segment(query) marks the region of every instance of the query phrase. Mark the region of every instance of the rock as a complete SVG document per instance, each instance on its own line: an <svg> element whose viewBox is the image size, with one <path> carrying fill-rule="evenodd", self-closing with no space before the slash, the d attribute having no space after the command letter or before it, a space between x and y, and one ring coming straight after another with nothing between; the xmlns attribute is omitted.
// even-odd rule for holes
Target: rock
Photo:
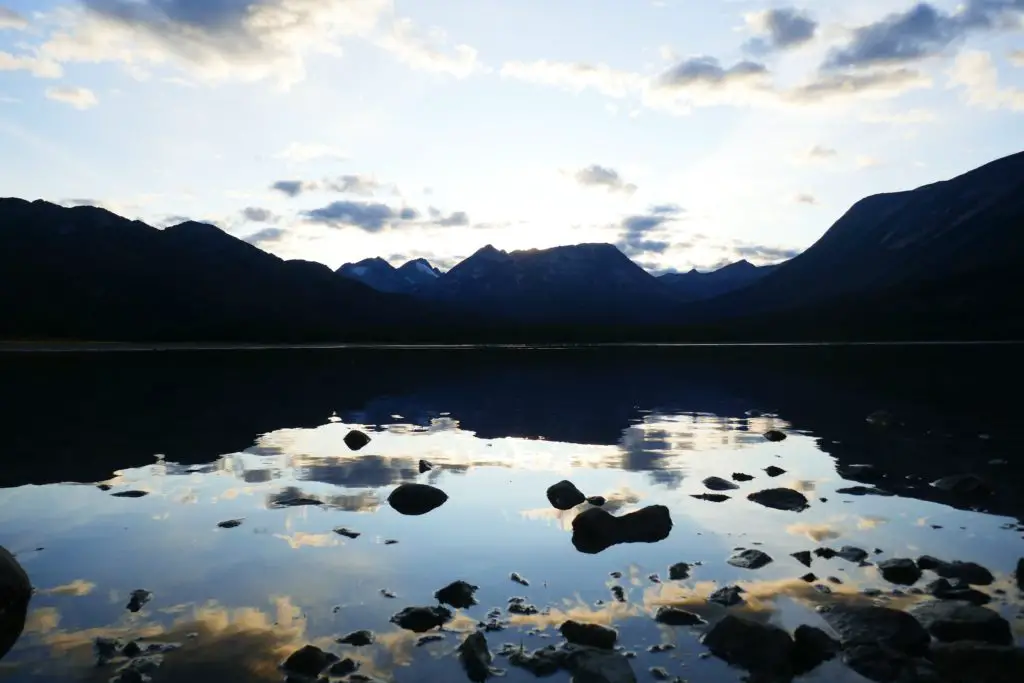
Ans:
<svg viewBox="0 0 1024 683"><path fill-rule="evenodd" d="M444 634L427 634L419 637L416 642L416 647L421 647L428 644L435 642L439 642L444 640Z"/></svg>
<svg viewBox="0 0 1024 683"><path fill-rule="evenodd" d="M271 509L279 509L306 506L320 506L324 504L321 500L311 497L303 495L301 491L292 487L288 487L281 491L267 497L267 507Z"/></svg>
<svg viewBox="0 0 1024 683"><path fill-rule="evenodd" d="M877 645L856 645L844 648L842 658L845 665L867 679L881 683L949 683L938 678L931 663L925 659L908 656L897 651L889 650Z"/></svg>
<svg viewBox="0 0 1024 683"><path fill-rule="evenodd" d="M944 600L959 600L978 605L988 604L992 599L990 595L972 588L967 584L958 580L952 582L944 578L939 578L925 585L926 592L934 597Z"/></svg>
<svg viewBox="0 0 1024 683"><path fill-rule="evenodd" d="M348 538L353 539L358 538L361 534L360 532L356 532L351 530L344 527L338 527L333 530L334 533L344 536Z"/></svg>
<svg viewBox="0 0 1024 683"><path fill-rule="evenodd" d="M630 665L629 660L623 653L594 648L580 648L570 652L565 661L565 665L572 674L572 683L636 683L636 677Z"/></svg>
<svg viewBox="0 0 1024 683"><path fill-rule="evenodd" d="M566 666L567 658L570 653L566 650L552 645L528 653L521 648L515 648L509 654L509 664L527 670L535 676L540 677L550 676Z"/></svg>
<svg viewBox="0 0 1024 683"><path fill-rule="evenodd" d="M32 594L32 588L28 575L10 552L0 545L0 661L19 639L24 629L29 604Z"/></svg>
<svg viewBox="0 0 1024 683"><path fill-rule="evenodd" d="M692 497L696 499L719 503L724 502L730 499L730 496L723 494L714 494L705 493L701 494L691 494Z"/></svg>
<svg viewBox="0 0 1024 683"><path fill-rule="evenodd" d="M801 512L808 507L808 500L802 493L788 488L774 488L760 491L748 495L747 499L764 506L775 509Z"/></svg>
<svg viewBox="0 0 1024 683"><path fill-rule="evenodd" d="M731 478L736 481L743 482L751 481L755 478L748 474L740 472L732 473Z"/></svg>
<svg viewBox="0 0 1024 683"><path fill-rule="evenodd" d="M690 564L683 562L679 562L670 566L668 572L670 580L684 580L689 578L689 572L691 568Z"/></svg>
<svg viewBox="0 0 1024 683"><path fill-rule="evenodd" d="M599 507L604 506L607 501L605 497L597 495L599 496L591 496L586 498L586 502L591 505Z"/></svg>
<svg viewBox="0 0 1024 683"><path fill-rule="evenodd" d="M398 540L394 539L385 539L383 542L384 545L393 545L398 543Z"/></svg>
<svg viewBox="0 0 1024 683"><path fill-rule="evenodd" d="M885 477L884 473L879 470L874 464L850 464L842 467L840 474L845 478L854 478L862 480L876 481Z"/></svg>
<svg viewBox="0 0 1024 683"><path fill-rule="evenodd" d="M877 566L883 578L887 581L891 583L903 585L911 585L917 582L921 577L922 572L913 560L905 558L895 558L880 562Z"/></svg>
<svg viewBox="0 0 1024 683"><path fill-rule="evenodd" d="M568 642L578 645L603 649L612 649L615 645L618 634L616 630L599 624L581 623L574 620L567 620L560 625L559 631Z"/></svg>
<svg viewBox="0 0 1024 683"><path fill-rule="evenodd" d="M125 491L121 491L109 494L114 497L127 498L140 498L149 495L149 491L133 490L129 490Z"/></svg>
<svg viewBox="0 0 1024 683"><path fill-rule="evenodd" d="M531 604L525 602L525 599L519 599L519 601L512 602L507 606L507 611L512 614L516 614L526 616L534 615L540 613L537 607Z"/></svg>
<svg viewBox="0 0 1024 683"><path fill-rule="evenodd" d="M380 594L386 598L393 599L397 597L395 593L389 590L385 589L380 589Z"/></svg>
<svg viewBox="0 0 1024 683"><path fill-rule="evenodd" d="M871 486L856 486L841 488L836 490L837 495L838 494L862 496L867 495L875 495L879 496L890 497L894 495L893 493Z"/></svg>
<svg viewBox="0 0 1024 683"><path fill-rule="evenodd" d="M833 549L828 547L821 547L814 550L813 553L814 555L823 559L830 559L837 556L837 552Z"/></svg>
<svg viewBox="0 0 1024 683"><path fill-rule="evenodd" d="M441 606L432 606L430 607L408 607L393 615L389 620L401 628L418 633L422 633L434 628L441 626L451 620L453 616L450 610Z"/></svg>
<svg viewBox="0 0 1024 683"><path fill-rule="evenodd" d="M457 580L440 589L434 593L434 597L443 604L449 605L458 609L465 609L477 604L474 594L479 587L461 580Z"/></svg>
<svg viewBox="0 0 1024 683"><path fill-rule="evenodd" d="M706 623L701 617L691 612L674 607L668 606L663 606L658 608L653 619L659 623L672 626L694 626Z"/></svg>
<svg viewBox="0 0 1024 683"><path fill-rule="evenodd" d="M799 625L793 633L794 646L792 656L794 672L798 675L802 675L811 671L824 662L833 659L841 649L841 644L819 628L807 625Z"/></svg>
<svg viewBox="0 0 1024 683"><path fill-rule="evenodd" d="M375 637L372 631L366 630L360 630L349 633L336 641L340 644L344 644L359 647L370 645L375 642Z"/></svg>
<svg viewBox="0 0 1024 683"><path fill-rule="evenodd" d="M994 581L994 577L990 571L984 567L975 563L958 561L948 562L940 560L932 556L925 555L916 559L919 569L934 571L938 576L949 579L958 579L966 584L977 585L991 585Z"/></svg>
<svg viewBox="0 0 1024 683"><path fill-rule="evenodd" d="M479 683L488 678L491 674L490 666L493 659L492 655L488 648L485 636L479 631L475 631L467 636L458 648L459 660L469 679L475 683Z"/></svg>
<svg viewBox="0 0 1024 683"><path fill-rule="evenodd" d="M621 603L626 601L624 590L621 586L616 585L611 587L610 589L615 600Z"/></svg>
<svg viewBox="0 0 1024 683"><path fill-rule="evenodd" d="M353 451L358 451L367 445L370 441L370 437L362 431L356 430L351 430L346 435L343 440L348 448Z"/></svg>
<svg viewBox="0 0 1024 683"><path fill-rule="evenodd" d="M420 474L424 473L433 469L433 464L426 460L420 459L418 463L418 467Z"/></svg>
<svg viewBox="0 0 1024 683"><path fill-rule="evenodd" d="M702 483L707 488L714 491L721 491L739 489L738 485L725 479L716 476L712 476L704 479Z"/></svg>
<svg viewBox="0 0 1024 683"><path fill-rule="evenodd" d="M786 470L776 466L772 465L767 467L762 470L770 477L776 477L782 474L786 473Z"/></svg>
<svg viewBox="0 0 1024 683"><path fill-rule="evenodd" d="M773 558L761 551L756 549L748 549L737 552L728 559L727 563L733 566L746 569L758 569L772 562Z"/></svg>
<svg viewBox="0 0 1024 683"><path fill-rule="evenodd" d="M649 672L654 679L659 680L668 680L672 677L664 667L656 666L649 668Z"/></svg>
<svg viewBox="0 0 1024 683"><path fill-rule="evenodd" d="M881 427L888 427L894 423L894 418L892 414L884 410L877 410L867 416L866 421L870 424Z"/></svg>
<svg viewBox="0 0 1024 683"><path fill-rule="evenodd" d="M931 483L932 487L951 494L967 498L984 498L993 494L993 488L983 478L972 474L960 474L941 478Z"/></svg>
<svg viewBox="0 0 1024 683"><path fill-rule="evenodd" d="M869 556L868 552L860 548L852 546L843 546L835 555L852 563L859 563L864 561Z"/></svg>
<svg viewBox="0 0 1024 683"><path fill-rule="evenodd" d="M151 600L153 596L151 592L141 589L131 591L130 599L125 608L134 613L140 611L143 606Z"/></svg>
<svg viewBox="0 0 1024 683"><path fill-rule="evenodd" d="M817 581L818 577L813 573L807 573L800 577L800 579L808 583L813 583Z"/></svg>
<svg viewBox="0 0 1024 683"><path fill-rule="evenodd" d="M102 483L95 485L97 486L95 487L101 491L109 491L112 487L110 484Z"/></svg>
<svg viewBox="0 0 1024 683"><path fill-rule="evenodd" d="M894 651L907 656L922 656L927 652L930 636L920 623L912 616L902 611L884 607L838 603L823 608L820 613L824 620L837 635L845 648L857 646L866 646Z"/></svg>
<svg viewBox="0 0 1024 683"><path fill-rule="evenodd" d="M560 510L567 510L581 504L586 501L586 496L572 483L566 480L563 480L549 487L546 492L547 498L552 506Z"/></svg>
<svg viewBox="0 0 1024 683"><path fill-rule="evenodd" d="M786 434L778 430L769 430L763 434L764 438L771 442L778 442L783 440L786 438Z"/></svg>
<svg viewBox="0 0 1024 683"><path fill-rule="evenodd" d="M514 571L510 573L510 578L512 581L524 586L529 586L530 582L525 578L518 573Z"/></svg>
<svg viewBox="0 0 1024 683"><path fill-rule="evenodd" d="M1019 683L1024 665L1024 648L1001 646L985 643L960 641L952 643L940 643L933 645L929 656L941 676L950 683Z"/></svg>
<svg viewBox="0 0 1024 683"><path fill-rule="evenodd" d="M983 642L999 645L1011 645L1014 641L1009 623L996 612L968 602L947 600L936 600L917 605L910 609L909 613L921 623L927 631L939 641L948 642L965 640Z"/></svg>
<svg viewBox="0 0 1024 683"><path fill-rule="evenodd" d="M287 657L281 667L288 673L315 679L325 669L338 659L335 655L326 652L315 646L307 644Z"/></svg>
<svg viewBox="0 0 1024 683"><path fill-rule="evenodd" d="M647 650L650 653L658 653L673 650L677 647L671 643L659 643L648 647Z"/></svg>
<svg viewBox="0 0 1024 683"><path fill-rule="evenodd" d="M812 561L812 555L810 551L800 551L791 554L791 557L795 558L799 562L805 566L810 568Z"/></svg>
<svg viewBox="0 0 1024 683"><path fill-rule="evenodd" d="M389 496L387 500L391 507L401 514L406 515L420 515L425 514L444 504L448 499L447 494L437 488L427 484L411 483L402 483Z"/></svg>
<svg viewBox="0 0 1024 683"><path fill-rule="evenodd" d="M746 591L737 586L724 586L711 593L708 598L708 601L714 603L727 607L743 603L744 601L740 595Z"/></svg>
<svg viewBox="0 0 1024 683"><path fill-rule="evenodd" d="M715 656L729 664L746 670L759 679L785 681L792 676L794 642L788 633L779 627L728 614L702 636L702 642Z"/></svg>
<svg viewBox="0 0 1024 683"><path fill-rule="evenodd" d="M578 551L589 554L596 554L616 544L641 542L652 543L667 538L672 528L672 522L668 508L662 505L652 505L619 517L614 516L601 508L590 508L577 515L572 522L572 543Z"/></svg>
<svg viewBox="0 0 1024 683"><path fill-rule="evenodd" d="M229 529L234 528L239 526L243 523L243 519L233 519L220 522L216 525L220 528Z"/></svg>
<svg viewBox="0 0 1024 683"><path fill-rule="evenodd" d="M359 668L359 664L350 658L345 657L331 665L327 672L331 676L340 677L347 676L355 672Z"/></svg>
<svg viewBox="0 0 1024 683"><path fill-rule="evenodd" d="M1018 560L1015 572L1015 576L1017 587L1022 591L1024 591L1024 556Z"/></svg>

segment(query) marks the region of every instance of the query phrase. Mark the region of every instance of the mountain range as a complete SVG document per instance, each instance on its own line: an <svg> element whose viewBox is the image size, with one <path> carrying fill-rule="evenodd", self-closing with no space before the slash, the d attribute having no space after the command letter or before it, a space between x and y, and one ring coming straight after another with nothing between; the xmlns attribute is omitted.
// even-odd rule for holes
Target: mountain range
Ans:
<svg viewBox="0 0 1024 683"><path fill-rule="evenodd" d="M713 271L651 275L611 244L588 244L506 252L487 245L445 272L419 258L396 268L380 257L346 264L334 272L320 263L282 260L205 223L187 222L161 230L91 206L67 208L40 200L0 199L0 334L0 338L143 341L575 341L956 338L1008 337L1024 334L1024 311L1019 264L1024 256L1024 153L1014 154L949 180L906 191L874 195L857 202L810 248L784 263L759 267L743 260Z"/></svg>

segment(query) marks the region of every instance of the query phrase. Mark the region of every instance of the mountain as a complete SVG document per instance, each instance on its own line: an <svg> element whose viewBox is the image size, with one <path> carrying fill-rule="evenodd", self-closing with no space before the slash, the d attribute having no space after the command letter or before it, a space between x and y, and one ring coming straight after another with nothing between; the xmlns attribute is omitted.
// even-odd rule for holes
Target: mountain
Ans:
<svg viewBox="0 0 1024 683"><path fill-rule="evenodd" d="M1021 276L1013 276L997 286L987 274L1019 270L1024 254L1024 152L991 162L957 177L907 191L870 196L857 202L811 247L752 284L688 308L688 319L708 319L827 307L834 301L850 306L855 299L870 300L891 310L898 302L925 314L924 292L928 292L928 306L938 305L937 292L946 292L945 297L956 296L957 287L970 289L973 303L994 311L992 298L1008 303L1021 289ZM975 278L979 286L968 285ZM993 288L980 286L983 280Z"/></svg>
<svg viewBox="0 0 1024 683"><path fill-rule="evenodd" d="M658 279L670 287L682 300L691 301L711 298L746 286L755 282L777 268L779 264L762 266L756 266L744 259L709 272L700 272L694 269L686 273L668 273L661 275Z"/></svg>
<svg viewBox="0 0 1024 683"><path fill-rule="evenodd" d="M147 341L275 340L306 341L325 339L402 338L408 328L445 320L420 302L381 292L339 276L322 264L303 261L285 261L204 223L187 222L161 230L92 206L66 208L40 200L0 199L0 289L8 294L0 298L0 338Z"/></svg>
<svg viewBox="0 0 1024 683"><path fill-rule="evenodd" d="M544 323L607 324L649 322L664 314L667 307L678 303L670 288L636 264L611 244L590 243L551 248L506 252L487 245L439 277L433 286L424 290L420 296L445 303L462 310L489 314L514 323Z"/></svg>
<svg viewBox="0 0 1024 683"><path fill-rule="evenodd" d="M441 276L441 272L424 259L411 260L398 268L393 267L390 263L379 257L363 259L355 263L345 263L336 272L340 275L367 285L381 292L392 293L411 293L431 285Z"/></svg>

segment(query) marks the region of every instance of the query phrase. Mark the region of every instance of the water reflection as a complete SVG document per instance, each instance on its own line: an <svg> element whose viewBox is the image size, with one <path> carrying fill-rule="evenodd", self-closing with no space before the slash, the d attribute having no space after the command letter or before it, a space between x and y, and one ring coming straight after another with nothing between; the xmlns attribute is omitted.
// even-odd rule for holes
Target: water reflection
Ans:
<svg viewBox="0 0 1024 683"><path fill-rule="evenodd" d="M869 561L925 555L977 561L996 573L994 585L978 587L1023 636L1014 566L1022 555L1024 465L1017 456L1016 414L993 391L1014 377L1006 356L959 350L949 356L788 355L790 351L732 351L720 358L647 349L638 351L463 355L351 357L348 353L190 354L156 360L143 355L0 359L22 400L8 409L7 451L18 456L0 475L0 544L16 553L37 586L20 639L0 667L17 681L108 680L126 660L95 668L96 638L178 645L152 673L154 681L281 680L280 661L307 643L356 660L361 674L404 682L461 679L452 650L497 607L507 627L486 634L492 651L505 641L540 647L559 638L555 628L568 618L619 627L623 645L638 652L635 671L656 665L697 680L736 681L741 674L714 659L699 659L698 630L660 625L650 616L663 605L683 607L713 622L728 612L782 625L821 624L813 608L839 601L880 602L902 610L930 597L888 584L873 566L814 555L811 582L792 553L853 545L870 553ZM424 645L388 621L402 607L433 604L433 592L458 578L479 586L480 605L459 611L441 641ZM583 513L621 518L653 505L671 511L672 534L653 534L646 543L582 542L572 523ZM397 485L430 484L449 497L426 515L402 516L386 502ZM605 503L556 511L544 497L548 485L565 478ZM810 506L798 515L753 504L746 496L775 486L802 492ZM755 571L725 563L735 548L762 549L774 561ZM972 474L992 491L940 490L929 483L949 474ZM691 497L711 492L702 482L715 475L738 485L721 504ZM706 599L727 584L743 588L742 604L726 609ZM861 680L836 661L810 673L810 680ZM345 633L364 628L376 632L375 644L359 649L334 642ZM133 589L153 591L153 600L133 615L123 609ZM354 428L368 433L371 442L354 452L343 439ZM880 407L900 417L884 426L864 419ZM896 495L861 496L839 493L859 484ZM522 597L537 613L508 613L509 597ZM670 580L668 568L681 561L692 565L688 579ZM775 428L790 436L775 444L762 436ZM510 667L509 680L531 680L529 673ZM530 580L526 587L508 579L513 570ZM673 643L675 650L647 652L656 643ZM147 492L140 498L113 497L123 491ZM434 466L421 474L420 459Z"/></svg>

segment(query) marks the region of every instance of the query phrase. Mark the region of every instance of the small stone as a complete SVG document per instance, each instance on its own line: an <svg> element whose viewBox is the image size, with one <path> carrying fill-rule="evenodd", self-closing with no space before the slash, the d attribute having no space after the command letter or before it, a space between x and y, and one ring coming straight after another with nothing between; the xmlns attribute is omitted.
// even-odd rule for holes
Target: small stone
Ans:
<svg viewBox="0 0 1024 683"><path fill-rule="evenodd" d="M806 497L800 492L786 488L774 488L752 493L747 496L748 500L770 508L782 510L795 511L799 512L808 507L808 502Z"/></svg>
<svg viewBox="0 0 1024 683"><path fill-rule="evenodd" d="M340 644L344 644L358 647L370 645L375 642L375 637L372 631L366 630L360 630L349 633L336 641Z"/></svg>
<svg viewBox="0 0 1024 683"><path fill-rule="evenodd" d="M772 562L774 559L762 551L755 549L747 549L736 553L727 560L727 563L733 566L746 569L758 569Z"/></svg>
<svg viewBox="0 0 1024 683"><path fill-rule="evenodd" d="M741 594L745 592L743 589L737 586L724 586L711 593L708 598L708 602L716 603L728 607L740 604L744 602Z"/></svg>
<svg viewBox="0 0 1024 683"><path fill-rule="evenodd" d="M677 608L668 606L662 606L656 611L654 619L659 623L672 626L694 626L706 623L701 617L691 612Z"/></svg>
<svg viewBox="0 0 1024 683"><path fill-rule="evenodd" d="M911 585L917 582L921 577L921 570L913 560L905 558L896 558L879 562L877 566L883 578L887 581L891 583L903 585Z"/></svg>
<svg viewBox="0 0 1024 683"><path fill-rule="evenodd" d="M574 620L567 620L560 625L559 631L566 640L573 644L610 650L614 647L618 634L616 630L599 624L581 623Z"/></svg>
<svg viewBox="0 0 1024 683"><path fill-rule="evenodd" d="M421 633L443 625L452 619L452 612L443 606L434 606L430 607L407 607L389 618L391 622L406 630Z"/></svg>
<svg viewBox="0 0 1024 683"><path fill-rule="evenodd" d="M652 677L657 680L669 680L671 676L668 671L664 668L659 666L649 667L649 671Z"/></svg>
<svg viewBox="0 0 1024 683"><path fill-rule="evenodd" d="M359 668L359 664L350 658L344 658L332 664L328 670L328 675L339 677L347 676L353 673Z"/></svg>
<svg viewBox="0 0 1024 683"><path fill-rule="evenodd" d="M661 583L661 580L657 573L653 573L648 576L649 581L653 583Z"/></svg>
<svg viewBox="0 0 1024 683"><path fill-rule="evenodd" d="M361 534L360 532L356 532L348 529L344 527L338 527L333 530L334 533L344 536L348 538L353 539L358 538Z"/></svg>
<svg viewBox="0 0 1024 683"><path fill-rule="evenodd" d="M510 573L510 579L514 582L524 586L529 586L530 582L525 578L517 572L514 571Z"/></svg>
<svg viewBox="0 0 1024 683"><path fill-rule="evenodd" d="M418 469L421 474L429 471L433 469L433 464L426 460L420 459L418 463Z"/></svg>
<svg viewBox="0 0 1024 683"><path fill-rule="evenodd" d="M572 483L567 480L563 480L547 488L546 495L551 505L557 509L562 510L567 510L581 504L586 501L586 496Z"/></svg>
<svg viewBox="0 0 1024 683"><path fill-rule="evenodd" d="M778 442L783 440L786 438L786 434L778 430L770 430L764 433L764 438L771 442Z"/></svg>
<svg viewBox="0 0 1024 683"><path fill-rule="evenodd" d="M695 499L718 503L724 502L730 499L730 496L724 494L705 493L701 494L691 494L691 497L695 498Z"/></svg>
<svg viewBox="0 0 1024 683"><path fill-rule="evenodd" d="M444 641L444 634L426 634L418 637L416 644L417 647L421 647L428 644L435 642Z"/></svg>
<svg viewBox="0 0 1024 683"><path fill-rule="evenodd" d="M386 589L380 589L380 593L383 597L388 598L395 598L398 596L394 593Z"/></svg>
<svg viewBox="0 0 1024 683"><path fill-rule="evenodd" d="M716 476L712 476L704 479L702 483L707 488L714 491L722 491L738 489L738 485L725 479Z"/></svg>
<svg viewBox="0 0 1024 683"><path fill-rule="evenodd" d="M128 490L126 491L121 491L110 494L112 497L127 498L140 498L149 495L149 491L133 490Z"/></svg>
<svg viewBox="0 0 1024 683"><path fill-rule="evenodd" d="M852 563L859 563L865 560L869 556L866 550L852 546L843 546L835 555Z"/></svg>
<svg viewBox="0 0 1024 683"><path fill-rule="evenodd" d="M239 526L243 523L243 519L233 519L220 522L216 525L220 528L229 529L234 528Z"/></svg>
<svg viewBox="0 0 1024 683"><path fill-rule="evenodd" d="M151 592L141 589L131 591L130 599L125 608L132 612L137 612L141 610L141 608L151 600L153 596Z"/></svg>
<svg viewBox="0 0 1024 683"><path fill-rule="evenodd" d="M754 477L748 474L740 472L732 473L731 478L736 481L743 482L750 481L754 479Z"/></svg>
<svg viewBox="0 0 1024 683"><path fill-rule="evenodd" d="M818 577L813 573L808 573L800 577L802 580L808 583L812 583L818 580Z"/></svg>
<svg viewBox="0 0 1024 683"><path fill-rule="evenodd" d="M290 673L309 678L315 678L337 658L313 645L306 645L289 655L282 665L282 669Z"/></svg>
<svg viewBox="0 0 1024 683"><path fill-rule="evenodd" d="M612 594L616 601L621 602L626 602L625 594L624 589L620 586L616 585L611 587Z"/></svg>
<svg viewBox="0 0 1024 683"><path fill-rule="evenodd" d="M787 472L783 469L773 465L764 468L765 473L770 477L776 477Z"/></svg>
<svg viewBox="0 0 1024 683"><path fill-rule="evenodd" d="M795 558L799 562L805 566L810 567L812 563L812 555L810 551L800 551L791 554L791 557Z"/></svg>
<svg viewBox="0 0 1024 683"><path fill-rule="evenodd" d="M458 609L466 609L478 604L474 594L479 587L461 580L457 580L440 589L434 593L434 597L443 604L449 605Z"/></svg>
<svg viewBox="0 0 1024 683"><path fill-rule="evenodd" d="M669 576L670 580L683 580L688 579L691 566L690 564L683 562L679 562L669 566Z"/></svg>
<svg viewBox="0 0 1024 683"><path fill-rule="evenodd" d="M591 496L586 499L586 502L591 505L599 507L603 506L607 502L605 497L597 495L599 496Z"/></svg>
<svg viewBox="0 0 1024 683"><path fill-rule="evenodd" d="M350 430L343 439L344 442L349 449L353 451L357 451L361 449L370 442L370 437L364 433L358 430Z"/></svg>
<svg viewBox="0 0 1024 683"><path fill-rule="evenodd" d="M647 650L650 653L658 653L667 651L674 650L676 646L671 643L659 643L648 647Z"/></svg>

